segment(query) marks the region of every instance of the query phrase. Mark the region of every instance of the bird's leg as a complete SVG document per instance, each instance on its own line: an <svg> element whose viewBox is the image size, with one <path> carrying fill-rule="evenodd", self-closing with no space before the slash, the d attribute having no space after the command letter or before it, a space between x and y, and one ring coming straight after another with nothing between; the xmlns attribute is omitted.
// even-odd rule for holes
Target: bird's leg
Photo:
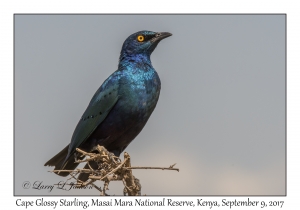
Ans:
<svg viewBox="0 0 300 210"><path fill-rule="evenodd" d="M107 151L107 149L105 147L98 145L94 147L94 150L97 150L99 153L101 157L101 158L105 158L106 161L110 160L112 162L116 165L119 164L115 161L116 160L114 159L119 157L116 157L114 153L112 152ZM103 161L104 163L104 159L102 159Z"/></svg>
<svg viewBox="0 0 300 210"><path fill-rule="evenodd" d="M77 156L78 158L78 153L75 152L74 155L75 162L79 161L78 160Z"/></svg>
<svg viewBox="0 0 300 210"><path fill-rule="evenodd" d="M115 161L115 158L119 158L117 157L116 157L114 153L109 152L108 155L109 155L109 159L116 165L118 165L117 161Z"/></svg>

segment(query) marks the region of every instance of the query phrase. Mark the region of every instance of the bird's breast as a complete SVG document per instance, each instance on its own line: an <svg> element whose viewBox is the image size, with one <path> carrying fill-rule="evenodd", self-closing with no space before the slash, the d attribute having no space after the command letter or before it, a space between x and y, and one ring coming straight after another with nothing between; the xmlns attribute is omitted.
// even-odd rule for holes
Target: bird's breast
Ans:
<svg viewBox="0 0 300 210"><path fill-rule="evenodd" d="M129 75L124 84L121 84L122 88L121 97L121 101L122 105L126 110L126 112L129 116L142 118L146 120L149 118L157 103L159 96L161 85L159 77L155 71L147 72L136 72Z"/></svg>

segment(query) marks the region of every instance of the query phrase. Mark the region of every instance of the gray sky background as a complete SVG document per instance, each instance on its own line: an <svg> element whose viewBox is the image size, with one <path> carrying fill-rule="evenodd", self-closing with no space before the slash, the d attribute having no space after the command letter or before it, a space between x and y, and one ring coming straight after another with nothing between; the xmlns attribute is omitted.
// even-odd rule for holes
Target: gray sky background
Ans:
<svg viewBox="0 0 300 210"><path fill-rule="evenodd" d="M133 174L141 180L143 194L152 195L285 195L285 15L15 15L15 189L15 195L98 195L96 190L49 190L23 189L22 185L23 181L42 181L44 185L51 185L67 179L48 172L53 167L43 167L44 163L69 143L73 132L78 121L94 93L106 78L117 69L118 59L123 41L131 34L140 30L163 31L171 32L173 36L162 41L151 56L152 63L161 78L162 86L160 98L156 108L144 129L126 150L130 154L133 166L157 166L166 167L176 162L181 172L153 170L136 170ZM121 183L111 183L108 194L121 194L123 187Z"/></svg>

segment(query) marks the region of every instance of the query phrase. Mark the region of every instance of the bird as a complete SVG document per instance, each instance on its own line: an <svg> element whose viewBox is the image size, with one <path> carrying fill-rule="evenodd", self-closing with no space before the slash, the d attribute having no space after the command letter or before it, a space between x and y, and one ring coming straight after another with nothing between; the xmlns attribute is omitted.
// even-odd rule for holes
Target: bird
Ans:
<svg viewBox="0 0 300 210"><path fill-rule="evenodd" d="M156 32L144 30L132 34L125 40L122 46L119 58L118 69L109 76L102 84L93 96L78 123L73 133L70 143L57 154L44 164L44 166L55 166L54 170L73 170L79 165L75 161L78 155L76 147L91 153L97 145L101 145L118 157L125 149L136 137L144 127L155 108L159 98L161 86L161 82L157 72L152 65L150 57L160 41L173 35L168 32ZM84 181L88 180L89 173L81 173L78 177L79 180ZM60 176L67 176L71 172L55 172ZM97 162L90 161L90 166L97 169ZM84 168L90 168L87 164Z"/></svg>

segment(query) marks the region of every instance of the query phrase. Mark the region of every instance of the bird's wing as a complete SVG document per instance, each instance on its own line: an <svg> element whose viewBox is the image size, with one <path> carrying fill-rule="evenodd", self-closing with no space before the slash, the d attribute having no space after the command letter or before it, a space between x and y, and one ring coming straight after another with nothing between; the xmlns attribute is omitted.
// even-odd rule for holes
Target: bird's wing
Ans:
<svg viewBox="0 0 300 210"><path fill-rule="evenodd" d="M103 90L100 87L91 100L91 101L81 118L77 125L73 134L68 153L68 157L75 152L75 149L79 147L92 133L106 117L117 102L119 98L118 91L118 84L114 84L116 85L111 85Z"/></svg>

